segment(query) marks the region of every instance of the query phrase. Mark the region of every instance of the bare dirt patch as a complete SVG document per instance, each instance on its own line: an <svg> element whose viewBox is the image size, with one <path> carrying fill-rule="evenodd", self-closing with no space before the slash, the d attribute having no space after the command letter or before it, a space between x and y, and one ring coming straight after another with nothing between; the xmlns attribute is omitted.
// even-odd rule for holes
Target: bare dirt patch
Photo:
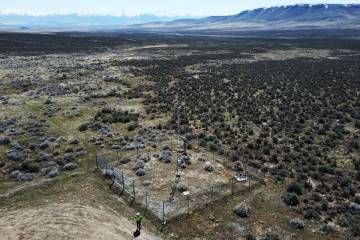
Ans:
<svg viewBox="0 0 360 240"><path fill-rule="evenodd" d="M124 217L120 216L114 211L102 206L94 207L86 205L67 203L69 204L50 204L45 206L8 211L1 211L0 226L2 230L2 235L1 239L10 239L8 240L23 239L31 240L40 239L71 239L122 240L132 239L132 234L135 228L134 224ZM151 240L160 240L161 238L150 235L145 229L138 239Z"/></svg>

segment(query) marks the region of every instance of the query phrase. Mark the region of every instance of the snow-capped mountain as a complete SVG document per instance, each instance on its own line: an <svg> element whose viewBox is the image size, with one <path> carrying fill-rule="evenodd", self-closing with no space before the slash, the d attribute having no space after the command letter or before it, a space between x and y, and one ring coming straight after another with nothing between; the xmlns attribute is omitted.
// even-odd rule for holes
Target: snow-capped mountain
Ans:
<svg viewBox="0 0 360 240"><path fill-rule="evenodd" d="M308 27L319 27L330 28L334 27L341 28L360 28L360 4L351 4L347 5L339 4L320 4L316 5L302 4L297 5L281 6L262 8L245 11L235 15L225 16L215 16L199 19L189 19L177 20L165 23L152 23L135 26L141 28L153 28L185 30L230 30L254 28L279 28Z"/></svg>
<svg viewBox="0 0 360 240"><path fill-rule="evenodd" d="M42 15L0 14L0 29L10 29L14 28L35 29L37 28L50 30L60 28L63 30L85 30L98 29L102 30L111 29L136 30L187 31L226 31L249 30L308 28L333 28L360 29L360 4L319 4L315 5L305 4L297 4L299 5L280 6L243 11L238 14L227 16L212 16L204 18L193 19L189 19L179 16L159 16L148 14L134 16L118 15L120 16L104 15L82 15L76 14L56 15Z"/></svg>

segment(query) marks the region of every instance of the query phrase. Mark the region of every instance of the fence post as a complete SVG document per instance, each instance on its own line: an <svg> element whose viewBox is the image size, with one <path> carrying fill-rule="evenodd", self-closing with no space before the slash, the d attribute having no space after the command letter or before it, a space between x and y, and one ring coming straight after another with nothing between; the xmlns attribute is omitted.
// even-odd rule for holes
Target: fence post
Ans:
<svg viewBox="0 0 360 240"><path fill-rule="evenodd" d="M188 197L187 201L188 215L190 215L190 200Z"/></svg>
<svg viewBox="0 0 360 240"><path fill-rule="evenodd" d="M173 150L173 137L171 134L170 139L170 144L171 146L170 147L172 152Z"/></svg>
<svg viewBox="0 0 360 240"><path fill-rule="evenodd" d="M211 188L211 193L210 204L213 200L214 188L214 185L212 185Z"/></svg>
<svg viewBox="0 0 360 240"><path fill-rule="evenodd" d="M147 211L148 208L148 192L146 192L145 195L145 205Z"/></svg>
<svg viewBox="0 0 360 240"><path fill-rule="evenodd" d="M112 175L112 182L110 186L108 187L111 189L115 182L115 177L116 176Z"/></svg>
<svg viewBox="0 0 360 240"><path fill-rule="evenodd" d="M122 190L120 194L121 195L124 193L125 189L125 181L123 172L121 172L122 174Z"/></svg>
<svg viewBox="0 0 360 240"><path fill-rule="evenodd" d="M133 201L135 201L135 182L133 179L132 183L133 193Z"/></svg>
<svg viewBox="0 0 360 240"><path fill-rule="evenodd" d="M99 168L98 163L98 155L95 149L95 156L97 168Z"/></svg>
<svg viewBox="0 0 360 240"><path fill-rule="evenodd" d="M266 180L266 172L264 170L263 179L263 184L266 185L265 178Z"/></svg>
<svg viewBox="0 0 360 240"><path fill-rule="evenodd" d="M248 175L249 183L249 192L251 192L251 176L250 171Z"/></svg>
<svg viewBox="0 0 360 240"><path fill-rule="evenodd" d="M165 225L165 203L163 200L162 211L162 225Z"/></svg>

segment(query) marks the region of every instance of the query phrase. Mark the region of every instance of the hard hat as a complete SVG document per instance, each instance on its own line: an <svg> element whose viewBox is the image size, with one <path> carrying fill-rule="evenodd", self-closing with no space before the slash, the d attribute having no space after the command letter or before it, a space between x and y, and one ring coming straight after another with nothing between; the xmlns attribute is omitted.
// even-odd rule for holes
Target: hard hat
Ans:
<svg viewBox="0 0 360 240"><path fill-rule="evenodd" d="M140 215L139 211L136 215L136 216L140 216Z"/></svg>

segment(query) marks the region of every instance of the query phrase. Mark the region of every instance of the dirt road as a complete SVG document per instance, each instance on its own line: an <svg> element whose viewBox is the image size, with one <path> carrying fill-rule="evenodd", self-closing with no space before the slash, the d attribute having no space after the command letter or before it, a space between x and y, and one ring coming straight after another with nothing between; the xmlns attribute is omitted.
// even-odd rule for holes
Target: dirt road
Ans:
<svg viewBox="0 0 360 240"><path fill-rule="evenodd" d="M7 211L0 209L0 226L1 232L0 239L3 240L50 240L54 239L71 240L75 239L104 240L126 240L133 239L132 234L136 227L133 223L124 217L120 216L115 212L102 206L95 207L84 205L70 203L68 204L49 204L45 206ZM145 229L137 239L142 240L161 240L161 238L150 235Z"/></svg>

